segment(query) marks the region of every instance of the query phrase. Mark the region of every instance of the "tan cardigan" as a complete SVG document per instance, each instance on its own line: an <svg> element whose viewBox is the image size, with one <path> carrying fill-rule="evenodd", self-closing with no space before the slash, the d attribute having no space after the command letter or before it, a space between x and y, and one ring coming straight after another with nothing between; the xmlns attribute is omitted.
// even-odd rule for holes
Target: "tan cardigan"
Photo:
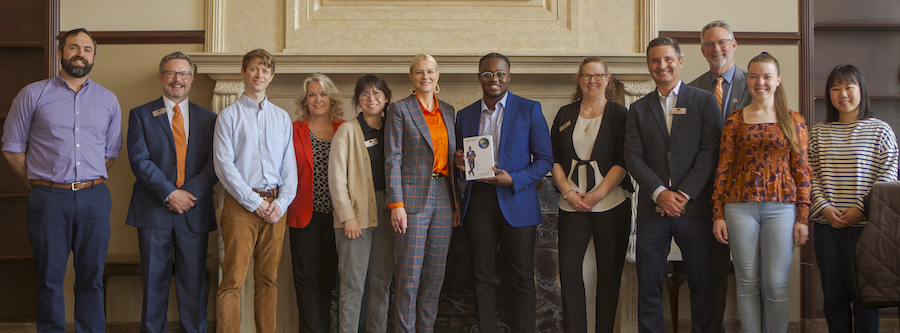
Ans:
<svg viewBox="0 0 900 333"><path fill-rule="evenodd" d="M333 137L329 160L329 183L334 209L334 228L343 228L343 223L349 219L356 218L361 229L378 226L377 207L370 160L362 130L356 117L339 126Z"/></svg>

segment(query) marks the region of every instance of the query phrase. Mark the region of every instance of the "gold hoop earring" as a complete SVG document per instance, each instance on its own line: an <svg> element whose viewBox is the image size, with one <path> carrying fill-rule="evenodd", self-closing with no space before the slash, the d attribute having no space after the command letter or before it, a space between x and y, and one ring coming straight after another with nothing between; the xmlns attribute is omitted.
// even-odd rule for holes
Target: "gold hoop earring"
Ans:
<svg viewBox="0 0 900 333"><path fill-rule="evenodd" d="M414 95L416 94L416 92L415 88L411 88L411 94Z"/></svg>
<svg viewBox="0 0 900 333"><path fill-rule="evenodd" d="M440 88L439 84L435 83L435 86L434 93L438 93L440 92Z"/></svg>

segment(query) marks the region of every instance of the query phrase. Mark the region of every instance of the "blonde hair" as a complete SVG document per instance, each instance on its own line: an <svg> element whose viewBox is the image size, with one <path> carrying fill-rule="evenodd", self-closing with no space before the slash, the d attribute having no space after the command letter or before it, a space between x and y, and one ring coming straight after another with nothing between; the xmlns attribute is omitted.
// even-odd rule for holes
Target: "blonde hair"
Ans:
<svg viewBox="0 0 900 333"><path fill-rule="evenodd" d="M428 54L420 53L415 56L411 62L409 68L409 72L412 73L413 68L416 63L421 60L427 60L431 62L435 65L435 70L439 72L438 65L434 57Z"/></svg>
<svg viewBox="0 0 900 333"><path fill-rule="evenodd" d="M776 119L777 123L789 142L792 150L798 153L800 152L800 141L792 117L788 108L784 91L780 83L774 94L774 105L776 113ZM780 77L780 66L777 60L771 55L766 52L762 53L752 58L748 64L748 68L755 62L765 62L774 64L776 68L776 72Z"/></svg>
<svg viewBox="0 0 900 333"><path fill-rule="evenodd" d="M343 117L343 96L330 78L320 73L314 73L305 79L301 87L300 97L298 98L296 103L299 107L297 121L303 121L309 119L309 110L306 104L307 90L309 83L315 81L320 84L332 102L332 104L329 109L329 112L332 122Z"/></svg>

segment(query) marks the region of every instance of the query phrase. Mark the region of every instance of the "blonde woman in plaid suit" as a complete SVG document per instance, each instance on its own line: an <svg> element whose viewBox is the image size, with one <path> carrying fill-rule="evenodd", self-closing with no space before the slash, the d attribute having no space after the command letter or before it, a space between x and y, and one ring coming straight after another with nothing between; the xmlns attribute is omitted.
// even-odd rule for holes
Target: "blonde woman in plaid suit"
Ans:
<svg viewBox="0 0 900 333"><path fill-rule="evenodd" d="M455 152L454 107L437 99L439 73L437 63L431 55L419 54L411 62L409 76L413 84L413 91L411 95L392 104L388 109L385 121L385 163L387 182L387 204L391 211L391 222L396 233L395 250L394 281L396 285L394 318L397 332L432 332L437 311L439 294L443 283L446 259L451 236L451 225L458 225L454 184L450 159Z"/></svg>

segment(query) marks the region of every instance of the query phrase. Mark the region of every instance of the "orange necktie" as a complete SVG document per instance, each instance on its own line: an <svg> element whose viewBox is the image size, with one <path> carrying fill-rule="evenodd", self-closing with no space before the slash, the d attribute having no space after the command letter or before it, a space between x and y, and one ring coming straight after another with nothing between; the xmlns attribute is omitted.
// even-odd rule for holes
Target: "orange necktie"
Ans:
<svg viewBox="0 0 900 333"><path fill-rule="evenodd" d="M177 175L176 186L180 189L184 183L185 173L186 150L187 146L184 128L184 121L178 105L175 105L174 110L174 114L172 122L172 129L176 151L177 167Z"/></svg>
<svg viewBox="0 0 900 333"><path fill-rule="evenodd" d="M724 78L720 77L719 76L716 80L717 82L714 94L715 94L716 99L718 104L720 108L720 114L724 113L723 104L723 85Z"/></svg>

